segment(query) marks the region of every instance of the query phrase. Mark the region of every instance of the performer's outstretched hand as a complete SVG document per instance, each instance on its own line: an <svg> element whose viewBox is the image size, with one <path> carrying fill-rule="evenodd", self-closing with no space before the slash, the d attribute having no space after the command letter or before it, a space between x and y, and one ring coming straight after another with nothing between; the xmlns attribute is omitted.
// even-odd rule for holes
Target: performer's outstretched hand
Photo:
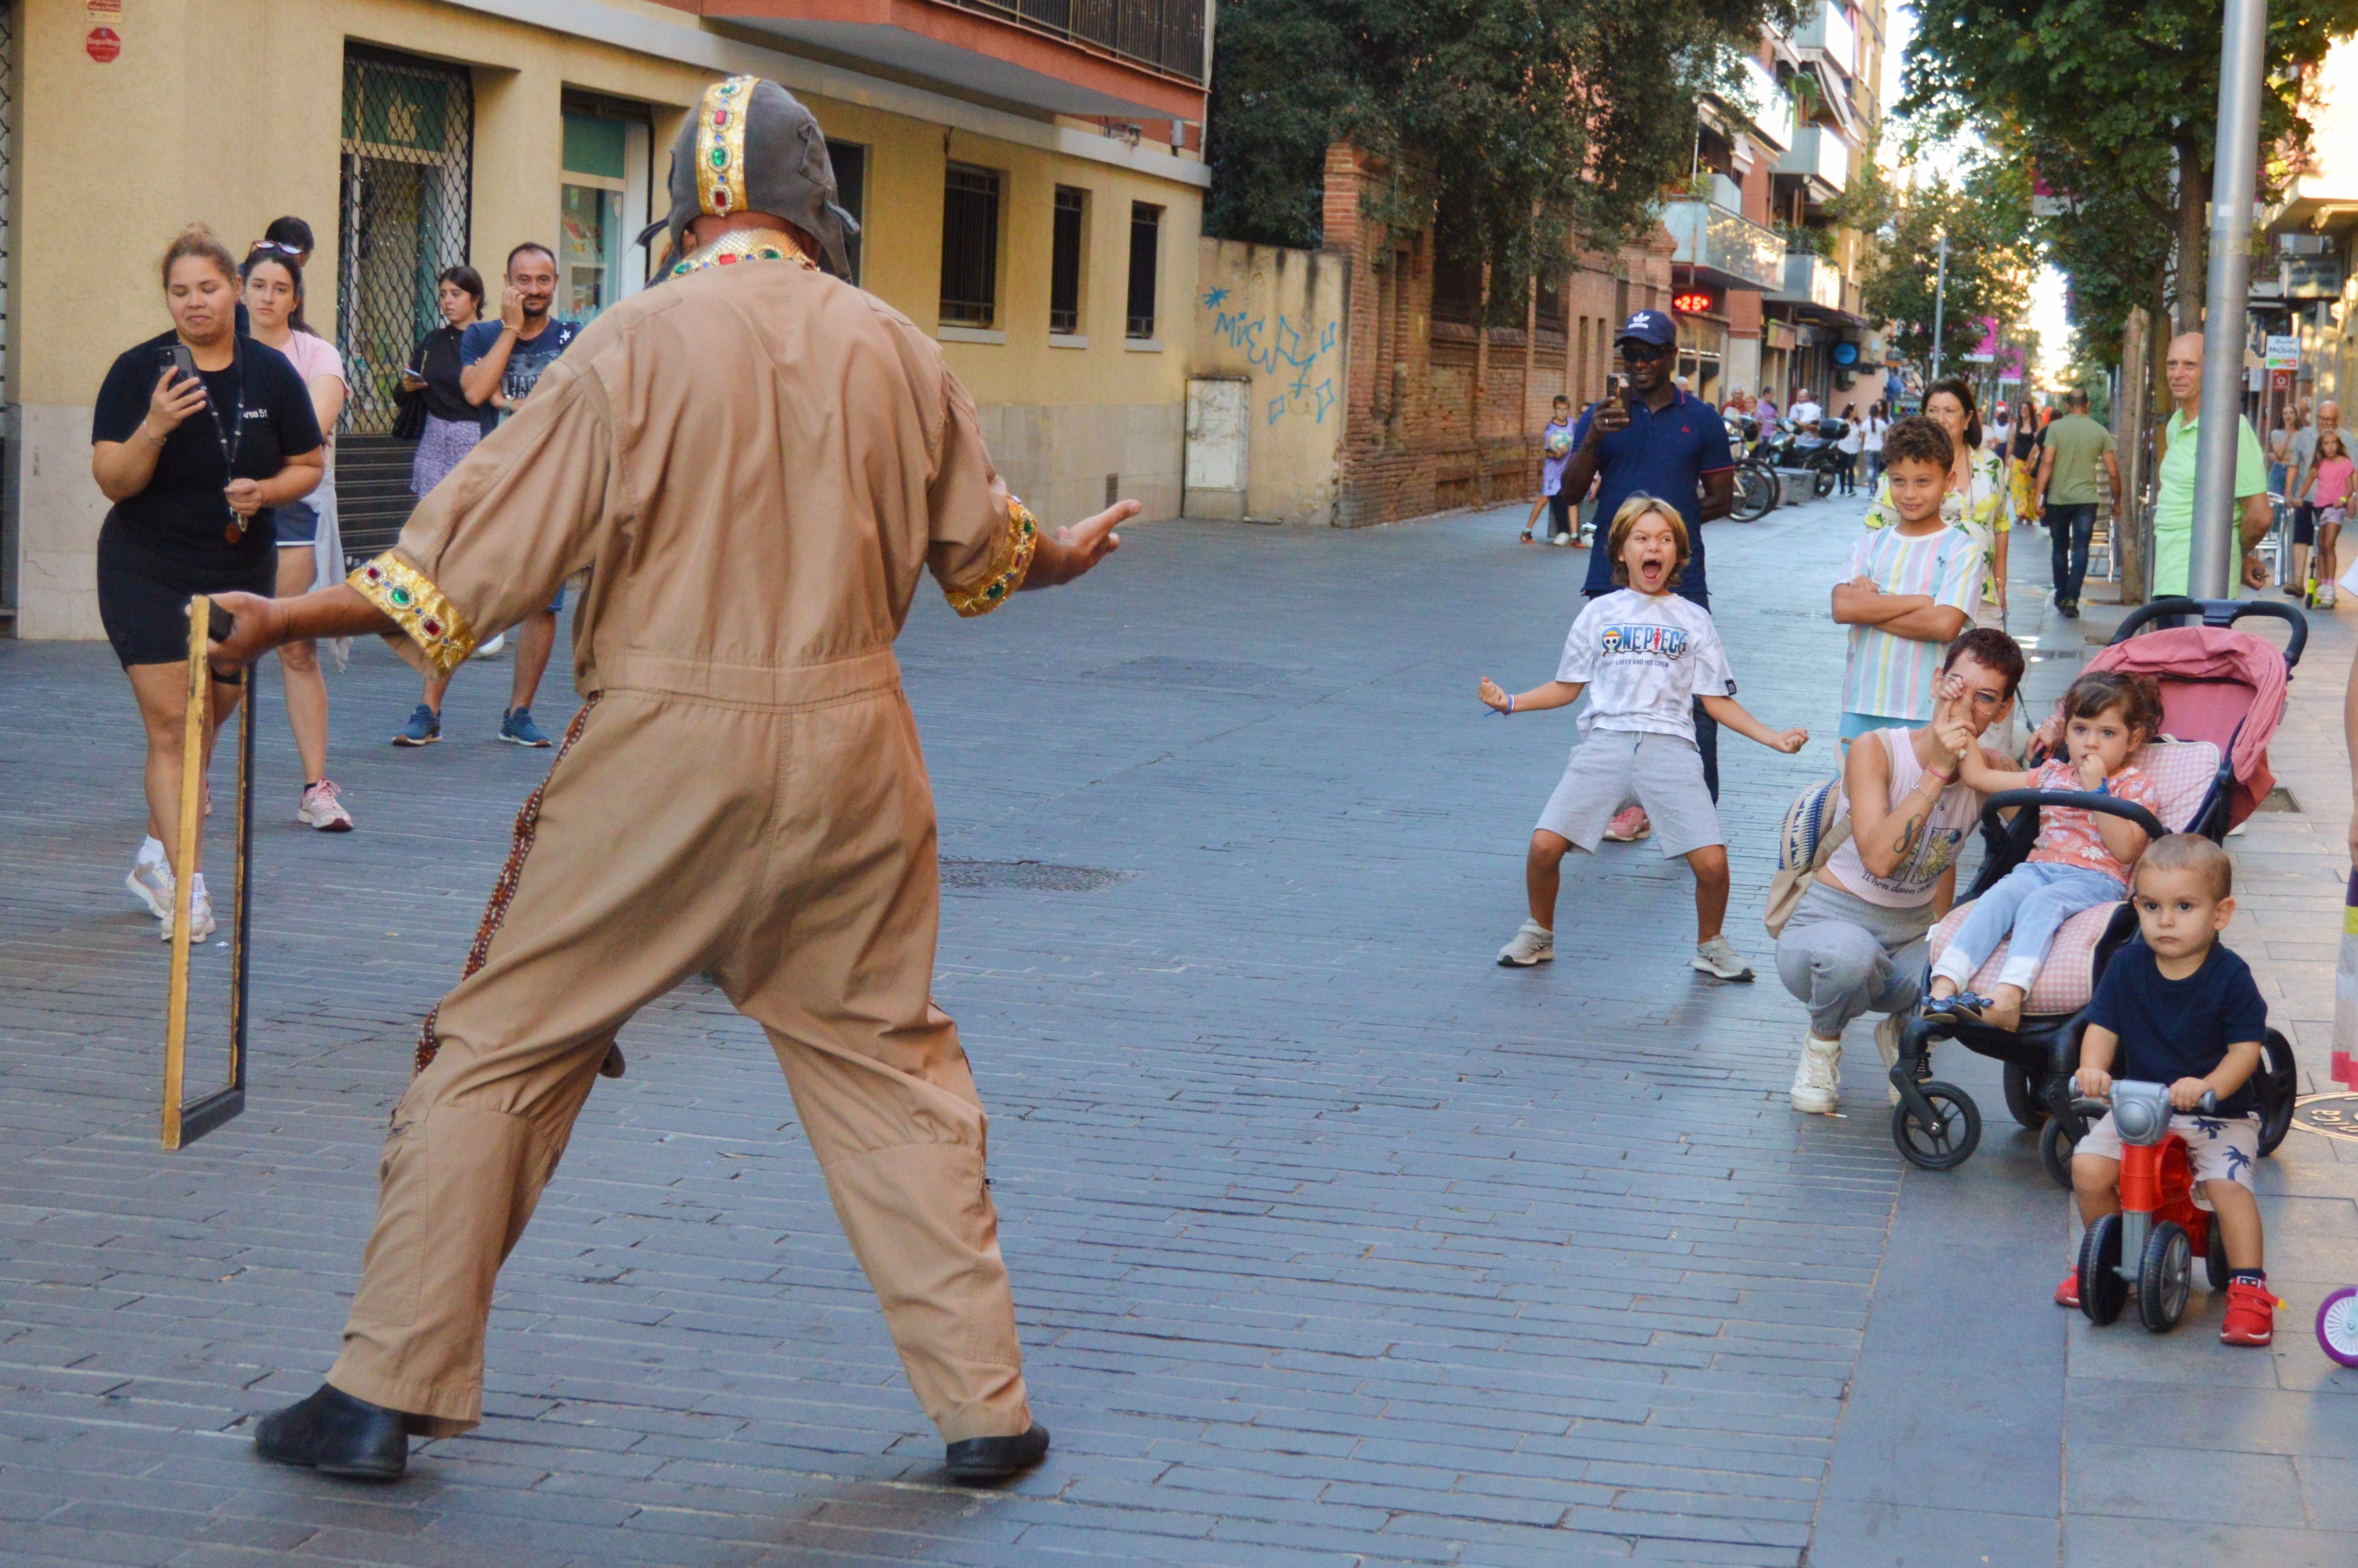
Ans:
<svg viewBox="0 0 2358 1568"><path fill-rule="evenodd" d="M1083 575L1120 546L1115 527L1141 511L1141 504L1134 500L1123 500L1080 523L1056 530L1053 536L1044 532L1036 544L1033 563L1022 584L1023 588L1055 587Z"/></svg>
<svg viewBox="0 0 2358 1568"><path fill-rule="evenodd" d="M346 583L334 583L295 598L276 599L241 592L227 592L212 596L212 606L234 618L229 637L213 643L208 657L216 670L226 674L240 665L252 664L271 650L291 641L374 634L395 630L393 622Z"/></svg>
<svg viewBox="0 0 2358 1568"><path fill-rule="evenodd" d="M213 607L233 618L229 638L211 643L208 656L217 670L226 670L255 662L264 654L287 639L276 631L278 602L269 598L243 592L230 591L211 596Z"/></svg>

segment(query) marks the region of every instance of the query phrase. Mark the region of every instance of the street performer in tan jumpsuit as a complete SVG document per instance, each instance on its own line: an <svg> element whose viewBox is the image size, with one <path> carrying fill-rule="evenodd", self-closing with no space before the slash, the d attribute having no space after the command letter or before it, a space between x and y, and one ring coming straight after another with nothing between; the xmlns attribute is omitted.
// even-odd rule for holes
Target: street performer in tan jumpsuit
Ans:
<svg viewBox="0 0 2358 1568"><path fill-rule="evenodd" d="M945 1437L953 1477L992 1481L1040 1462L1049 1437L1032 1419L985 1166L986 1121L954 1024L930 1000L937 916L935 812L892 647L926 567L961 614L988 613L1021 589L1070 581L1115 547L1129 501L1050 537L999 481L979 435L975 408L925 332L814 263L843 270L843 215L820 127L784 88L742 77L709 88L673 157L670 276L603 313L544 374L532 398L422 502L395 546L338 586L289 600L222 595L235 622L215 664L246 663L287 640L383 631L415 665L447 676L489 633L518 623L584 567L593 573L576 623L576 682L585 700L545 782L526 804L462 978L425 1022L416 1077L391 1119L378 1215L338 1358L317 1392L258 1424L264 1456L351 1477L397 1478L411 1434L452 1435L480 1420L485 1330L497 1270L524 1230L622 1025L687 977L707 972L769 1035L851 1247L877 1292L914 1394Z"/></svg>

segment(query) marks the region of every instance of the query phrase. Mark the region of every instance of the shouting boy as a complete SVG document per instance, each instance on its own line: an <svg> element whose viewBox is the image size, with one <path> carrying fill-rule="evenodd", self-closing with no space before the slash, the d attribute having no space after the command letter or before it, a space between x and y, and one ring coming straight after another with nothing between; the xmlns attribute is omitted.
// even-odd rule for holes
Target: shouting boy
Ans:
<svg viewBox="0 0 2358 1568"><path fill-rule="evenodd" d="M1940 503L1951 482L1954 449L1947 430L1930 418L1916 416L1895 422L1886 434L1883 457L1898 524L1873 530L1857 540L1831 598L1833 621L1850 627L1840 735L1844 746L1872 730L1920 728L1933 714L1932 683L1947 644L1974 622L1983 575L1983 546L1942 520Z"/></svg>
<svg viewBox="0 0 2358 1568"><path fill-rule="evenodd" d="M2136 865L2133 897L2141 936L2120 950L2104 972L2088 1011L2075 1088L2083 1097L2106 1098L2116 1078L2168 1085L2172 1130L2186 1141L2200 1199L2215 1213L2231 1272L2221 1340L2234 1346L2266 1346L2271 1342L2274 1299L2265 1286L2263 1223L2249 1183L2260 1135L2250 1081L2261 1059L2266 1005L2244 961L2217 941L2233 916L2232 864L2223 849L2195 834L2174 834L2154 842ZM2082 1221L2089 1226L2117 1211L2122 1145L2109 1112L2079 1142L2072 1162L2073 1184ZM2058 1305L2080 1305L2076 1270L2055 1292ZM2194 1115L2205 1092L2216 1095L2216 1111Z"/></svg>
<svg viewBox="0 0 2358 1568"><path fill-rule="evenodd" d="M1751 980L1753 973L1721 932L1730 888L1728 862L1716 808L1705 785L1691 709L1696 698L1714 721L1789 755L1807 743L1806 730L1771 730L1734 700L1735 684L1711 614L1674 592L1690 553L1685 522L1670 503L1640 492L1626 501L1612 520L1606 541L1618 589L1589 601L1571 628L1555 680L1511 697L1486 676L1477 689L1482 701L1503 715L1570 706L1589 691L1590 706L1579 721L1583 735L1531 837L1526 863L1530 915L1498 956L1501 966L1527 967L1552 959L1561 859L1573 847L1593 854L1613 816L1633 798L1647 811L1663 857L1684 857L1695 875L1698 940L1692 968L1728 980Z"/></svg>

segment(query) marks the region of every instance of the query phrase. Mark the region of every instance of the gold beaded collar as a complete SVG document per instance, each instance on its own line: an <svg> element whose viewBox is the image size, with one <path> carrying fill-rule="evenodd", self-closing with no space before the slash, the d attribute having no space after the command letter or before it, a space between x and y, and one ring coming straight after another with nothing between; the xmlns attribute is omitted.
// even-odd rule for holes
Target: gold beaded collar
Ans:
<svg viewBox="0 0 2358 1568"><path fill-rule="evenodd" d="M788 261L816 272L818 268L792 238L780 232L764 230L737 230L725 234L685 257L670 268L667 276L676 277L700 270L753 261Z"/></svg>

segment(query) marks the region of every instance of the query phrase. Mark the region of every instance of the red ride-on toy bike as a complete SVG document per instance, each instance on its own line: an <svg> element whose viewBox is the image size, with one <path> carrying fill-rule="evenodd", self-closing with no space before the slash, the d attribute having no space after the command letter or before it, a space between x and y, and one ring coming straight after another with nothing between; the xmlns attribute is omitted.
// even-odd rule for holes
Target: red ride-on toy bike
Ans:
<svg viewBox="0 0 2358 1568"><path fill-rule="evenodd" d="M2171 1108L2167 1085L2115 1080L2110 1107L2123 1147L2120 1174L2120 1212L2102 1218L2085 1230L2079 1257L2077 1282L2082 1310L2093 1324L2111 1324L2121 1314L2131 1286L2136 1285L2140 1321L2152 1332L2165 1332L2179 1324L2188 1303L2194 1255L2204 1256L2211 1290L2225 1290L2231 1274L2215 1215L2194 1205L2190 1159L2184 1138L2170 1130ZM2108 1108L2102 1100L2074 1098L2072 1111L2092 1120ZM2216 1098L2206 1093L2198 1108L2202 1114L2216 1113Z"/></svg>

